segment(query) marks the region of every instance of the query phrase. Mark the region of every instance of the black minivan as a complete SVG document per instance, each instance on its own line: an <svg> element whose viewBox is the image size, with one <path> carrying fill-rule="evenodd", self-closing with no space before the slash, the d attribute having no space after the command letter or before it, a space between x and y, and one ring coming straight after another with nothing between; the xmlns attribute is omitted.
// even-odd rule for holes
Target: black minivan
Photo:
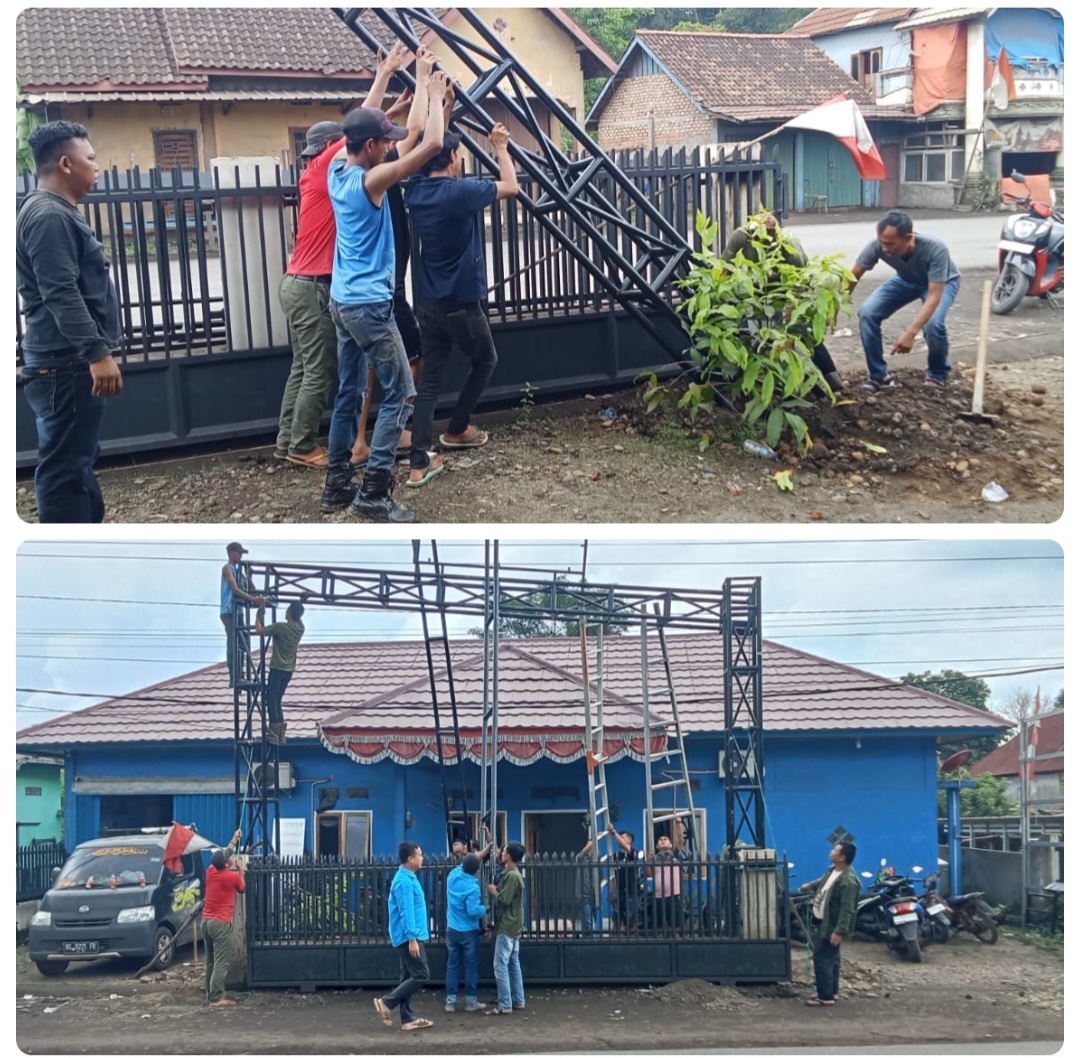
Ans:
<svg viewBox="0 0 1080 1058"><path fill-rule="evenodd" d="M192 940L191 914L202 894L203 866L201 854L183 855L180 874L165 868L163 861L169 829L159 832L99 838L78 845L61 868L55 870L52 886L44 895L29 927L29 956L44 976L62 975L72 961L132 958L147 962L157 953L157 969L170 965L177 946ZM169 942L179 928L184 932L171 948Z"/></svg>

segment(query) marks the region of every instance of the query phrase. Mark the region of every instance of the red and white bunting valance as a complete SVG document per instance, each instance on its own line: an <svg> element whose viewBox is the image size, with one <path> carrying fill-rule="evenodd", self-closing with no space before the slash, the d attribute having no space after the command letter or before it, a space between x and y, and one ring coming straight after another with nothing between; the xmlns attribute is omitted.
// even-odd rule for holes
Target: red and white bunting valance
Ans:
<svg viewBox="0 0 1080 1058"><path fill-rule="evenodd" d="M322 744L331 752L342 754L361 764L373 764L388 758L399 764L413 764L425 759L437 762L440 758L434 733L419 733L328 732L320 731ZM529 765L543 757L561 763L570 763L585 757L585 738L579 733L513 732L499 735L497 759L522 766ZM605 764L629 757L638 761L645 760L643 732L606 732L604 743ZM483 740L474 732L461 735L463 758L479 765L482 760ZM651 737L651 754L662 753L667 745L667 734L657 733ZM457 759L455 742L451 738L443 743L443 758L445 763L455 763Z"/></svg>

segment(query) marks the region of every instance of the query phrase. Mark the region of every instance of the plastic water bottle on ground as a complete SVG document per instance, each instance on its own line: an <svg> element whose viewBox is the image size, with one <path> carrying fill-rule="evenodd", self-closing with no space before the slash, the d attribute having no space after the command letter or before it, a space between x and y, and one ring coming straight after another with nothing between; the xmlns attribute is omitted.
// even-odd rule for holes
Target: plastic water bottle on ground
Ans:
<svg viewBox="0 0 1080 1058"><path fill-rule="evenodd" d="M749 454L763 458L773 460L777 460L777 454L771 447L761 442L750 439L746 439L743 443L743 450Z"/></svg>
<svg viewBox="0 0 1080 1058"><path fill-rule="evenodd" d="M996 481L992 481L983 488L982 493L983 499L988 502L1002 502L1008 498L1008 493Z"/></svg>

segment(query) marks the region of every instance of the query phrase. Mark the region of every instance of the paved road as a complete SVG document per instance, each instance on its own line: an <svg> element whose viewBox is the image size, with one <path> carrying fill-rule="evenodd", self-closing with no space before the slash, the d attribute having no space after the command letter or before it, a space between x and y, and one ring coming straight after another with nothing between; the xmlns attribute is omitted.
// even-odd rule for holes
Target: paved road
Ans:
<svg viewBox="0 0 1080 1058"><path fill-rule="evenodd" d="M996 269L996 247L1003 220L1001 214L962 214L946 218L931 216L921 223L915 212L915 231L937 236L945 241L955 262L961 271L976 269ZM862 248L875 236L875 216L861 216L857 219L834 222L807 223L801 220L789 226L810 256L842 253L849 268ZM872 274L891 272L882 264Z"/></svg>
<svg viewBox="0 0 1080 1058"><path fill-rule="evenodd" d="M871 1054L875 1057L880 1055L1045 1055L1058 1053L1063 1047L1062 1041L1020 1041L1016 1042L992 1042L984 1044L960 1043L956 1044L938 1043L919 1045L905 1045L873 1046L872 1050L864 1046L849 1046L829 1047L811 1046L792 1048L752 1048L678 1049L679 1055L834 1055L838 1056ZM582 1055L603 1055L608 1058L615 1054L633 1055L639 1052L605 1052L578 1052ZM652 1048L652 1053L664 1053L660 1049ZM544 1058L539 1054L534 1058Z"/></svg>

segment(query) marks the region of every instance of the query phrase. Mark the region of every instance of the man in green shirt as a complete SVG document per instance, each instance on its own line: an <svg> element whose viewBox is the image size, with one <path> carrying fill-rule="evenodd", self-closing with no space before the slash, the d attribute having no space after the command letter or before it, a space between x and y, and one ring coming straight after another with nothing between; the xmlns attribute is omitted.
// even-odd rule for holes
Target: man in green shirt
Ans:
<svg viewBox="0 0 1080 1058"><path fill-rule="evenodd" d="M283 696L295 670L297 649L305 630L301 619L304 612L304 605L298 601L291 603L286 610L286 621L273 623L268 626L263 625L264 606L259 608L256 617L255 628L258 635L268 637L272 640L273 650L269 668L265 702L268 721L268 740L280 746L286 742L286 724L283 717L282 704Z"/></svg>
<svg viewBox="0 0 1080 1058"><path fill-rule="evenodd" d="M500 858L504 869L498 885L489 884L487 888L489 894L495 898L495 928L494 975L496 979L498 995L497 1005L485 1012L490 1015L510 1015L515 1010L525 1009L525 998L519 957L521 934L523 930L523 909L524 887L519 865L525 853L525 847L517 841L508 843L503 849Z"/></svg>
<svg viewBox="0 0 1080 1058"><path fill-rule="evenodd" d="M829 853L831 868L816 881L805 883L799 888L804 891L811 890L815 892L812 910L815 941L813 951L817 996L807 1001L808 1006L830 1006L835 1004L839 983L841 960L840 950L843 939L853 931L861 886L858 877L851 866L856 854L856 846L850 842L838 842Z"/></svg>

